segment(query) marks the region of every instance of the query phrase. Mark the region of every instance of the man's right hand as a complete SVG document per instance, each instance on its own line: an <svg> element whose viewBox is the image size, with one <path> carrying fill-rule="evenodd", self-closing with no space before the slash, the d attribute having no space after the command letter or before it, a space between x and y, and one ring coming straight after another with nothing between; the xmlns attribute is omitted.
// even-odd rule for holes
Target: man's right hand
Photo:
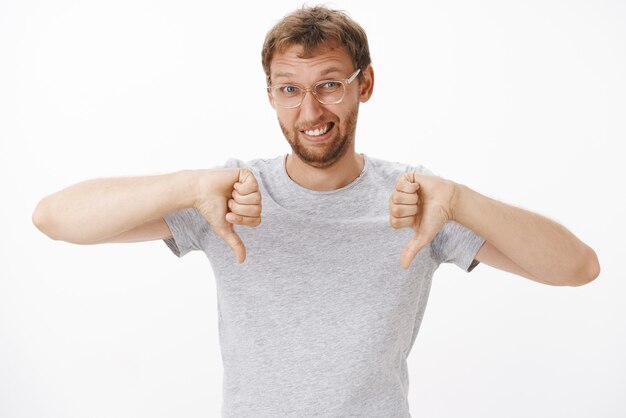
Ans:
<svg viewBox="0 0 626 418"><path fill-rule="evenodd" d="M261 223L261 196L256 178L250 170L239 168L218 169L204 170L198 178L196 196L194 206L210 224L218 236L224 240L234 253L240 264L246 259L246 249L241 239L234 229L234 224L255 227Z"/></svg>

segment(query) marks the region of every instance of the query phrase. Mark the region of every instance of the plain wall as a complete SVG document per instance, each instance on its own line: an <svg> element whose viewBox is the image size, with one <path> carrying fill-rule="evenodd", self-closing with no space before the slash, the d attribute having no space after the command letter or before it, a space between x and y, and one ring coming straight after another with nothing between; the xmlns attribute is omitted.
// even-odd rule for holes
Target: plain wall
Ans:
<svg viewBox="0 0 626 418"><path fill-rule="evenodd" d="M245 160L290 152L267 100L259 53L265 33L283 15L301 5L302 1L242 2L177 1L65 1L0 0L0 225L4 238L0 242L0 417L211 417L220 415L221 371L214 276L206 257L198 252L177 260L161 242L83 246L51 241L31 224L31 213L42 196L88 178L155 174L219 165L232 156ZM409 359L409 403L414 417L570 417L626 417L626 350L624 253L625 213L623 154L626 137L626 3L622 1L500 1L334 2L327 5L347 10L368 32L376 79L373 99L361 106L356 143L357 151L388 160L419 164L491 197L541 213L561 223L596 250L603 268L599 279L583 287L550 287L482 265L469 274L446 264L436 274L423 323Z"/></svg>

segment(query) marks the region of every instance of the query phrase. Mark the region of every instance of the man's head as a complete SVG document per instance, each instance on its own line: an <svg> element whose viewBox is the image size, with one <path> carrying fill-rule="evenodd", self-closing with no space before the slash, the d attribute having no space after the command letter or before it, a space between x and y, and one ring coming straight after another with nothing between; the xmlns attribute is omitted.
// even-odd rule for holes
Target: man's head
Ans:
<svg viewBox="0 0 626 418"><path fill-rule="evenodd" d="M316 6L296 10L279 21L267 34L262 52L262 64L266 74L270 102L276 110L280 126L295 154L306 163L312 166L322 168L330 166L349 151L354 152L354 137L359 103L368 101L373 89L373 73L366 34L359 25L342 12ZM333 90L332 94L325 95L325 90ZM318 83L330 80L340 83ZM288 94L295 96L287 101ZM348 79L357 72L356 78Z"/></svg>

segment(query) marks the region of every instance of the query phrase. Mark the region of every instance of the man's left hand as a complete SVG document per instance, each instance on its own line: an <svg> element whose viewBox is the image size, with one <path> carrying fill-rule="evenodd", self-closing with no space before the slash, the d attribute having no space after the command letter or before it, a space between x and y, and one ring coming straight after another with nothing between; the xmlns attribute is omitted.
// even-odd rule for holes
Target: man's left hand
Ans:
<svg viewBox="0 0 626 418"><path fill-rule="evenodd" d="M390 224L395 229L407 227L414 229L415 233L412 239L404 248L400 261L403 268L408 269L411 263L419 251L430 243L447 222L454 219L454 199L457 185L453 182L436 176L419 174L414 172L406 172L401 175L396 182L395 189L390 198Z"/></svg>

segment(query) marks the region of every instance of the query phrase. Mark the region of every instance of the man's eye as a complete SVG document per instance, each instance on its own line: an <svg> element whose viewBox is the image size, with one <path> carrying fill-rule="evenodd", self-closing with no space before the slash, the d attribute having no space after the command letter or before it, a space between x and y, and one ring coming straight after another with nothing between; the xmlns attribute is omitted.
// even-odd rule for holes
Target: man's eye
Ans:
<svg viewBox="0 0 626 418"><path fill-rule="evenodd" d="M336 81L327 81L323 83L318 87L325 91L332 91L337 89L340 87L340 83Z"/></svg>
<svg viewBox="0 0 626 418"><path fill-rule="evenodd" d="M294 95L298 93L299 92L299 88L295 86L291 85L287 85L282 87L281 87L280 91L282 94L289 95Z"/></svg>

